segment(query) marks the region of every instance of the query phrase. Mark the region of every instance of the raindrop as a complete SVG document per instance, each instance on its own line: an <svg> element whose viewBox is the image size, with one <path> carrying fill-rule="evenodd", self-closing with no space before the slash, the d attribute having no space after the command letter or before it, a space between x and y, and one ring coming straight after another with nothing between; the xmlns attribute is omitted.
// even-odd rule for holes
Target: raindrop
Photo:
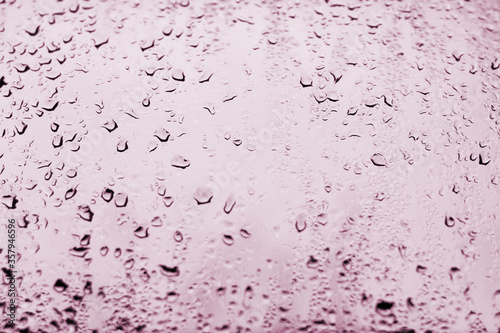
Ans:
<svg viewBox="0 0 500 333"><path fill-rule="evenodd" d="M52 144L54 148L58 148L62 146L63 144L63 137L60 135L56 135L52 140Z"/></svg>
<svg viewBox="0 0 500 333"><path fill-rule="evenodd" d="M163 198L163 202L166 207L170 207L173 203L174 202L173 197L169 196L167 196Z"/></svg>
<svg viewBox="0 0 500 333"><path fill-rule="evenodd" d="M175 277L179 276L180 272L178 266L171 267L163 265L159 265L161 269L161 273L166 276L169 277Z"/></svg>
<svg viewBox="0 0 500 333"><path fill-rule="evenodd" d="M132 258L131 258L127 260L124 264L125 269L132 269L135 263L135 260Z"/></svg>
<svg viewBox="0 0 500 333"><path fill-rule="evenodd" d="M172 32L173 31L173 27L171 26L166 26L162 29L162 33L166 36L169 36Z"/></svg>
<svg viewBox="0 0 500 333"><path fill-rule="evenodd" d="M151 224L154 227L161 227L163 225L163 221L162 221L161 217L157 216L152 219Z"/></svg>
<svg viewBox="0 0 500 333"><path fill-rule="evenodd" d="M149 234L149 232L148 234L149 228L144 228L141 226L140 226L134 231L134 235L139 238L147 238Z"/></svg>
<svg viewBox="0 0 500 333"><path fill-rule="evenodd" d="M72 189L67 190L65 194L65 199L68 200L72 198L76 195L77 191L76 188L72 188Z"/></svg>
<svg viewBox="0 0 500 333"><path fill-rule="evenodd" d="M374 154L371 158L372 163L376 166L386 166L387 164L384 156L380 154Z"/></svg>
<svg viewBox="0 0 500 333"><path fill-rule="evenodd" d="M199 84L200 83L208 82L209 81L213 74L213 72L205 71L204 71L201 76L199 80Z"/></svg>
<svg viewBox="0 0 500 333"><path fill-rule="evenodd" d="M393 308L394 304L393 302L387 302L383 300L380 300L376 305L376 311L379 315L384 316L389 316L391 312L390 310Z"/></svg>
<svg viewBox="0 0 500 333"><path fill-rule="evenodd" d="M73 256L81 258L85 257L85 256L89 251L90 249L87 247L75 247L71 249L70 250L70 254Z"/></svg>
<svg viewBox="0 0 500 333"><path fill-rule="evenodd" d="M183 238L183 236L181 232L179 231L175 231L174 235L173 236L174 240L177 242L182 242Z"/></svg>
<svg viewBox="0 0 500 333"><path fill-rule="evenodd" d="M113 199L114 193L114 191L112 189L106 188L102 191L101 195L102 199L107 202L109 202Z"/></svg>
<svg viewBox="0 0 500 333"><path fill-rule="evenodd" d="M18 202L16 196L8 195L6 195L2 197L2 204L8 208L9 209L16 209L16 206Z"/></svg>
<svg viewBox="0 0 500 333"><path fill-rule="evenodd" d="M107 120L102 127L106 129L107 131L111 133L112 132L116 129L118 128L118 126L116 122L112 119L111 120Z"/></svg>
<svg viewBox="0 0 500 333"><path fill-rule="evenodd" d="M24 134L28 126L24 121L19 121L16 125L15 127L18 134L20 135Z"/></svg>
<svg viewBox="0 0 500 333"><path fill-rule="evenodd" d="M308 261L306 265L308 269L309 268L317 268L319 263L317 262L319 261L312 256L310 256Z"/></svg>
<svg viewBox="0 0 500 333"><path fill-rule="evenodd" d="M326 213L320 213L317 217L317 221L320 225L324 225L323 226L327 224L328 220L328 214Z"/></svg>
<svg viewBox="0 0 500 333"><path fill-rule="evenodd" d="M231 212L235 205L236 204L236 200L234 195L232 193L227 199L224 206L224 212L228 214Z"/></svg>
<svg viewBox="0 0 500 333"><path fill-rule="evenodd" d="M210 202L213 197L213 192L211 189L204 187L201 187L197 188L194 194L194 198L198 204L199 205L206 204Z"/></svg>
<svg viewBox="0 0 500 333"><path fill-rule="evenodd" d="M417 265L416 270L417 273L426 273L424 272L428 269L426 267L421 265Z"/></svg>
<svg viewBox="0 0 500 333"><path fill-rule="evenodd" d="M118 142L117 147L117 151L119 152L123 152L127 150L128 148L128 140L124 139L122 139Z"/></svg>
<svg viewBox="0 0 500 333"><path fill-rule="evenodd" d="M303 74L300 79L300 83L304 88L312 86L313 82L311 76L307 75L308 74Z"/></svg>
<svg viewBox="0 0 500 333"><path fill-rule="evenodd" d="M177 293L173 291L168 293L166 298L167 302L171 302L172 303L176 301L179 297L179 293L178 295Z"/></svg>
<svg viewBox="0 0 500 333"><path fill-rule="evenodd" d="M83 246L88 246L90 243L91 235L87 234L85 235L84 235L80 241L80 245Z"/></svg>
<svg viewBox="0 0 500 333"><path fill-rule="evenodd" d="M91 222L93 218L94 213L91 210L89 206L85 205L80 205L82 206L78 206L78 213L79 217L86 221Z"/></svg>
<svg viewBox="0 0 500 333"><path fill-rule="evenodd" d="M240 236L244 238L248 238L252 235L245 229L240 229Z"/></svg>
<svg viewBox="0 0 500 333"><path fill-rule="evenodd" d="M116 207L124 207L127 205L128 201L128 196L124 193L117 193L115 199L115 203Z"/></svg>
<svg viewBox="0 0 500 333"><path fill-rule="evenodd" d="M117 258L121 256L122 252L123 251L119 248L116 248L114 252L114 256Z"/></svg>
<svg viewBox="0 0 500 333"><path fill-rule="evenodd" d="M307 225L306 220L306 214L302 213L301 213L297 216L295 225L296 229L299 233L305 230Z"/></svg>
<svg viewBox="0 0 500 333"><path fill-rule="evenodd" d="M92 283L91 281L87 281L83 289L85 295L89 295L92 294Z"/></svg>
<svg viewBox="0 0 500 333"><path fill-rule="evenodd" d="M171 166L179 168L184 169L190 166L190 164L189 160L188 160L183 157L179 155L175 155L172 159L171 162Z"/></svg>
<svg viewBox="0 0 500 333"><path fill-rule="evenodd" d="M158 138L160 141L161 142L167 142L170 136L170 133L164 129L162 128L155 131L154 136Z"/></svg>
<svg viewBox="0 0 500 333"><path fill-rule="evenodd" d="M453 217L445 216L445 225L448 227L453 227L455 225L455 221Z"/></svg>
<svg viewBox="0 0 500 333"><path fill-rule="evenodd" d="M106 256L109 250L110 249L106 246L103 246L100 250L100 252L102 256Z"/></svg>
<svg viewBox="0 0 500 333"><path fill-rule="evenodd" d="M225 244L230 246L234 244L234 238L230 235L227 234L223 235L223 241Z"/></svg>
<svg viewBox="0 0 500 333"><path fill-rule="evenodd" d="M61 293L65 291L68 287L68 283L67 285L62 279L58 279L55 283L54 286L54 290L59 293Z"/></svg>
<svg viewBox="0 0 500 333"><path fill-rule="evenodd" d="M172 78L177 81L184 81L185 79L185 75L183 71L177 68L175 68L172 72Z"/></svg>

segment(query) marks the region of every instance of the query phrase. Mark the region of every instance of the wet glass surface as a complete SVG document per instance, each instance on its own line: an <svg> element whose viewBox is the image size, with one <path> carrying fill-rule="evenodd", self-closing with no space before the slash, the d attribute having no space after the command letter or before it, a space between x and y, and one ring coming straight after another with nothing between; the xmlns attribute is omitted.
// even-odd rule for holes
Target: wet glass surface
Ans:
<svg viewBox="0 0 500 333"><path fill-rule="evenodd" d="M408 1L220 1L2 0L0 6L0 215L2 219L2 279L0 332L500 332L500 113L500 3L496 0ZM17 225L18 306L16 327L7 326L6 219L15 217Z"/></svg>

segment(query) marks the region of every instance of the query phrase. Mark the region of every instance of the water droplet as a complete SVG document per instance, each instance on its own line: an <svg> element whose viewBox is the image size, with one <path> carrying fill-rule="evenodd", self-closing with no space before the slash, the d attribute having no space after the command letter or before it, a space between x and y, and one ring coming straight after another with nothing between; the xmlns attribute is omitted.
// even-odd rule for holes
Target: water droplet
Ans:
<svg viewBox="0 0 500 333"><path fill-rule="evenodd" d="M9 209L16 209L16 206L18 202L18 200L16 196L8 195L6 195L2 197L2 204L8 208Z"/></svg>
<svg viewBox="0 0 500 333"><path fill-rule="evenodd" d="M114 193L114 191L112 189L106 188L102 191L101 195L102 199L107 202L109 202L113 199Z"/></svg>
<svg viewBox="0 0 500 333"><path fill-rule="evenodd" d="M109 133L113 132L114 130L118 128L118 126L116 122L112 119L111 120L107 120L102 127L106 129Z"/></svg>
<svg viewBox="0 0 500 333"><path fill-rule="evenodd" d="M127 260L124 264L125 269L130 270L128 269L132 269L135 263L135 259L131 258Z"/></svg>
<svg viewBox="0 0 500 333"><path fill-rule="evenodd" d="M106 246L102 246L104 247L101 247L100 252L102 256L106 256L109 250L110 249Z"/></svg>
<svg viewBox="0 0 500 333"><path fill-rule="evenodd" d="M167 142L170 136L170 133L164 129L162 128L155 131L154 136L157 137L160 142Z"/></svg>
<svg viewBox="0 0 500 333"><path fill-rule="evenodd" d="M94 214L91 210L89 206L85 205L80 205L82 206L78 206L78 216L84 220L90 222L92 221Z"/></svg>
<svg viewBox="0 0 500 333"><path fill-rule="evenodd" d="M244 238L248 238L252 235L245 229L240 229L240 236Z"/></svg>
<svg viewBox="0 0 500 333"><path fill-rule="evenodd" d="M204 71L201 76L199 80L199 84L200 83L208 82L209 81L213 74L213 72L205 71Z"/></svg>
<svg viewBox="0 0 500 333"><path fill-rule="evenodd" d="M316 259L312 256L310 256L308 261L306 265L308 269L309 268L313 269L318 267L319 263L317 259Z"/></svg>
<svg viewBox="0 0 500 333"><path fill-rule="evenodd" d="M394 303L392 302L387 302L383 300L381 300L377 302L376 307L376 312L380 315L386 317L384 316L389 316L391 313L391 311L390 311L394 305Z"/></svg>
<svg viewBox="0 0 500 333"><path fill-rule="evenodd" d="M151 224L154 227L161 227L163 225L163 221L162 221L161 217L157 216L152 219Z"/></svg>
<svg viewBox="0 0 500 333"><path fill-rule="evenodd" d="M311 76L307 74L303 74L300 79L300 83L304 88L312 86L313 82Z"/></svg>
<svg viewBox="0 0 500 333"><path fill-rule="evenodd" d="M76 188L74 188L67 190L67 191L65 195L65 199L68 200L72 198L76 195L77 191Z"/></svg>
<svg viewBox="0 0 500 333"><path fill-rule="evenodd" d="M225 234L222 239L225 244L230 246L234 244L234 239L231 235Z"/></svg>
<svg viewBox="0 0 500 333"><path fill-rule="evenodd" d="M115 203L116 207L124 207L127 205L128 201L128 196L124 193L117 193L116 197L115 198Z"/></svg>
<svg viewBox="0 0 500 333"><path fill-rule="evenodd" d="M174 235L173 236L174 240L177 242L182 242L183 238L183 236L181 232L179 231L175 231Z"/></svg>
<svg viewBox="0 0 500 333"><path fill-rule="evenodd" d="M161 269L161 273L164 275L168 277L176 277L180 275L180 272L178 266L171 267L163 265L159 265Z"/></svg>
<svg viewBox="0 0 500 333"><path fill-rule="evenodd" d="M188 160L183 157L179 155L175 155L172 159L171 162L171 166L179 168L184 169L190 166L190 164L189 160Z"/></svg>
<svg viewBox="0 0 500 333"><path fill-rule="evenodd" d="M197 188L194 194L194 198L198 204L199 205L205 204L209 203L212 199L213 197L213 193L211 189L209 188L204 187L201 187Z"/></svg>
<svg viewBox="0 0 500 333"><path fill-rule="evenodd" d="M167 196L163 198L163 202L166 207L170 207L173 203L174 201L173 197L169 196Z"/></svg>
<svg viewBox="0 0 500 333"><path fill-rule="evenodd" d="M55 283L54 286L54 290L59 293L61 293L65 291L68 287L68 283L67 285L62 279L58 279Z"/></svg>
<svg viewBox="0 0 500 333"><path fill-rule="evenodd" d="M297 231L300 232L304 231L305 230L307 225L306 220L306 214L302 213L301 213L297 216L295 226Z"/></svg>
<svg viewBox="0 0 500 333"><path fill-rule="evenodd" d="M445 216L445 225L448 227L453 227L455 225L455 221L453 217Z"/></svg>
<svg viewBox="0 0 500 333"><path fill-rule="evenodd" d="M90 244L91 236L92 235L87 234L85 235L84 235L80 241L80 245L83 246L88 246Z"/></svg>
<svg viewBox="0 0 500 333"><path fill-rule="evenodd" d="M149 228L144 228L141 226L140 226L134 231L134 235L139 238L147 238L149 235L148 230L149 232Z"/></svg>
<svg viewBox="0 0 500 333"><path fill-rule="evenodd" d="M184 81L185 79L185 75L183 71L181 69L175 68L172 72L172 78L177 81Z"/></svg>
<svg viewBox="0 0 500 333"><path fill-rule="evenodd" d="M376 166L386 166L387 164L384 156L380 154L374 154L371 158L372 163Z"/></svg>
<svg viewBox="0 0 500 333"><path fill-rule="evenodd" d="M92 283L91 281L87 281L83 289L85 295L91 295L93 291L92 290Z"/></svg>
<svg viewBox="0 0 500 333"><path fill-rule="evenodd" d="M232 193L227 199L224 206L224 212L228 214L231 212L234 207L236 203L236 199L234 195Z"/></svg>
<svg viewBox="0 0 500 333"><path fill-rule="evenodd" d="M319 224L324 226L325 225L328 223L328 214L326 213L320 213L317 217L317 221Z"/></svg>
<svg viewBox="0 0 500 333"><path fill-rule="evenodd" d="M421 265L417 265L416 270L417 273L426 273L424 272L428 269L426 267Z"/></svg>
<svg viewBox="0 0 500 333"><path fill-rule="evenodd" d="M117 145L117 150L118 152L122 152L126 151L129 147L128 146L128 140L127 140L123 138L122 140L121 138Z"/></svg>

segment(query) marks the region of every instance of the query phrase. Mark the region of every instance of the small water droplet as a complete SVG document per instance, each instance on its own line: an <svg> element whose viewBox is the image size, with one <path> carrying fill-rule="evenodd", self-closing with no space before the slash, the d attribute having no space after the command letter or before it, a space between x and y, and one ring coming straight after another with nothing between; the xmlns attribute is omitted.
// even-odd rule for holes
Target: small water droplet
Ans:
<svg viewBox="0 0 500 333"><path fill-rule="evenodd" d="M102 246L104 247L101 247L100 252L102 256L106 256L109 250L110 249L106 246Z"/></svg>
<svg viewBox="0 0 500 333"><path fill-rule="evenodd" d="M141 226L140 226L134 231L134 235L139 238L147 238L149 235L148 230L149 232L149 228L144 228Z"/></svg>
<svg viewBox="0 0 500 333"><path fill-rule="evenodd" d="M67 192L65 194L65 199L68 200L72 198L76 195L77 192L76 188L74 188L67 190Z"/></svg>
<svg viewBox="0 0 500 333"><path fill-rule="evenodd" d="M245 229L240 229L240 236L244 238L248 238L252 235Z"/></svg>
<svg viewBox="0 0 500 333"><path fill-rule="evenodd" d="M101 195L102 199L107 202L109 202L113 199L114 193L114 191L112 189L106 188L102 191Z"/></svg>
<svg viewBox="0 0 500 333"><path fill-rule="evenodd" d="M163 221L162 221L161 217L157 216L152 219L151 224L154 227L161 227L163 225Z"/></svg>
<svg viewBox="0 0 500 333"><path fill-rule="evenodd" d="M62 279L58 279L55 283L54 286L54 290L59 293L61 293L65 291L68 287L68 283L67 285Z"/></svg>
<svg viewBox="0 0 500 333"><path fill-rule="evenodd" d="M117 150L118 152L122 152L126 151L129 147L128 146L128 140L127 140L123 138L122 140L121 138L117 145Z"/></svg>
<svg viewBox="0 0 500 333"><path fill-rule="evenodd" d="M172 159L171 162L171 166L179 168L184 169L190 166L190 161L179 155L175 155Z"/></svg>
<svg viewBox="0 0 500 333"><path fill-rule="evenodd" d="M205 204L209 203L212 199L213 197L213 193L211 189L209 188L204 187L201 187L197 188L194 194L194 198L198 204L199 205Z"/></svg>
<svg viewBox="0 0 500 333"><path fill-rule="evenodd" d="M380 154L374 154L371 158L372 163L376 166L386 166L387 164L384 156Z"/></svg>
<svg viewBox="0 0 500 333"><path fill-rule="evenodd" d="M177 242L182 242L183 238L183 236L181 232L179 231L175 231L174 235L173 236L174 240Z"/></svg>
<svg viewBox="0 0 500 333"><path fill-rule="evenodd" d="M300 232L304 231L305 230L307 225L306 220L306 214L302 213L301 213L297 216L295 226L297 231Z"/></svg>
<svg viewBox="0 0 500 333"><path fill-rule="evenodd" d="M78 215L84 220L90 222L92 221L94 214L91 210L89 206L85 205L80 205L82 206L78 206Z"/></svg>
<svg viewBox="0 0 500 333"><path fill-rule="evenodd" d="M161 273L164 275L168 277L176 277L180 275L180 272L178 266L171 267L163 265L159 265L161 269Z"/></svg>
<svg viewBox="0 0 500 333"><path fill-rule="evenodd" d="M445 216L445 225L448 227L453 227L455 225L455 221L453 217Z"/></svg>
<svg viewBox="0 0 500 333"><path fill-rule="evenodd" d="M164 129L163 128L159 128L161 129L156 130L154 134L155 138L156 136L160 142L167 142L170 136L170 133Z"/></svg>
<svg viewBox="0 0 500 333"><path fill-rule="evenodd" d="M227 199L224 206L224 212L228 214L231 212L234 207L236 203L236 199L234 195L232 193Z"/></svg>
<svg viewBox="0 0 500 333"><path fill-rule="evenodd" d="M128 201L128 196L124 193L117 193L116 197L115 198L115 203L116 207L124 207L127 205Z"/></svg>
<svg viewBox="0 0 500 333"><path fill-rule="evenodd" d="M234 244L234 238L230 235L227 234L223 235L223 241L225 244L230 246Z"/></svg>
<svg viewBox="0 0 500 333"><path fill-rule="evenodd" d="M179 68L175 68L172 72L172 78L177 81L183 81L185 80L185 76L184 72L180 69Z"/></svg>

